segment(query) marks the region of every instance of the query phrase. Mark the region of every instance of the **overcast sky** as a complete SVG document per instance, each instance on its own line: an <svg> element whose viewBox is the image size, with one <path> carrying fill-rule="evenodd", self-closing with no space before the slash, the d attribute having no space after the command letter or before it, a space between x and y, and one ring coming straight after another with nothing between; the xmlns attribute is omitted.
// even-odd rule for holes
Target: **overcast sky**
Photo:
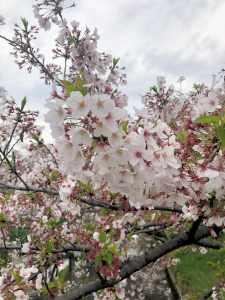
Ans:
<svg viewBox="0 0 225 300"><path fill-rule="evenodd" d="M68 0L64 3L70 5L75 2L77 7L64 10L64 17L70 22L74 20L80 22L80 29L84 30L86 26L92 31L97 27L100 38L97 51L110 54L116 58L120 57L119 66L126 67L125 71L127 75L128 85L121 88L122 92L127 94L129 98L128 111L133 112L133 106L142 107L139 94L144 95L156 81L157 76L165 76L168 85L173 84L178 89L177 79L182 75L186 78L182 88L184 92L190 91L194 83L204 83L210 85L212 81L212 74L217 74L224 67L225 59L225 41L224 37L225 19L225 2L220 0L114 0ZM44 107L45 99L49 97L51 87L45 85L43 80L39 79L39 70L33 70L30 75L25 68L20 70L14 62L14 57L8 53L13 51L6 41L0 38L0 85L5 87L12 96L20 103L23 97L27 96L29 109L38 109L41 113L38 121L44 126L43 115L49 110ZM7 0L0 3L0 14L4 16L6 25L0 27L0 34L12 39L14 23L21 23L20 17L26 17L30 24L37 25L37 20L33 16L33 9L31 5L37 1L27 0ZM35 45L40 48L40 53L44 54L47 62L62 63L58 61L53 61L51 51L54 46L54 40L57 36L58 26L52 25L51 31L45 31L41 29ZM50 139L50 132L48 129L45 134L46 138Z"/></svg>

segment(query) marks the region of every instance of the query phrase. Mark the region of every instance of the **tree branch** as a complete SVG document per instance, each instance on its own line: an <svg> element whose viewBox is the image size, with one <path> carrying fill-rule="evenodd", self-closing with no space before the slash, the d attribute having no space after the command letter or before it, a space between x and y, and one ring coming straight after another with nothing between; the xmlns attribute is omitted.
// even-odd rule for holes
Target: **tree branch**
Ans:
<svg viewBox="0 0 225 300"><path fill-rule="evenodd" d="M197 300L204 300L208 298L212 295L213 291L214 291L213 288L210 288L210 289L203 293L202 296ZM216 285L216 289L214 290L219 290L220 286L220 285L219 281Z"/></svg>
<svg viewBox="0 0 225 300"><path fill-rule="evenodd" d="M214 249L220 249L224 247L225 247L225 244L221 242L213 240L205 239L201 239L203 240L200 240L194 244L201 246Z"/></svg>

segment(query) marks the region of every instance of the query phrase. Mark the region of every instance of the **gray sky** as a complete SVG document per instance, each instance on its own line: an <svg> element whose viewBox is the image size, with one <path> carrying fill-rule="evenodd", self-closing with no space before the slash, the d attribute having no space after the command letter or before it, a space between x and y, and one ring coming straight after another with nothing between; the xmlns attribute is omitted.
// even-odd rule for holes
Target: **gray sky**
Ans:
<svg viewBox="0 0 225 300"><path fill-rule="evenodd" d="M216 74L224 67L225 57L225 41L224 37L225 19L225 2L221 0L116 0L66 0L68 4L76 3L76 7L64 11L64 17L70 22L74 20L80 22L80 29L84 30L86 26L92 31L97 27L100 38L97 51L109 53L116 58L120 57L119 66L126 67L125 71L127 75L128 85L121 88L122 92L127 94L129 98L128 110L133 113L133 106L142 107L139 94L144 95L156 81L156 76L166 76L167 85L173 84L178 90L177 78L183 75L186 79L182 86L184 92L190 91L194 83L204 83L210 85L212 81L212 74ZM37 109L41 112L39 122L44 126L43 115L49 110L44 107L45 99L49 97L51 87L45 85L43 80L39 79L39 71L34 69L30 75L25 68L20 70L14 62L14 57L8 53L13 50L6 42L0 38L0 85L5 87L12 96L20 103L24 96L28 96L28 108ZM14 23L21 24L20 17L26 17L30 24L37 25L37 19L34 18L31 5L37 1L27 0L7 0L0 3L0 14L4 16L6 25L0 27L0 34L12 39ZM47 32L41 29L35 44L46 57L46 62L52 62L64 65L62 61L51 59L54 46L54 40L57 36L58 27L52 24L52 29ZM48 140L51 136L48 129L45 135Z"/></svg>

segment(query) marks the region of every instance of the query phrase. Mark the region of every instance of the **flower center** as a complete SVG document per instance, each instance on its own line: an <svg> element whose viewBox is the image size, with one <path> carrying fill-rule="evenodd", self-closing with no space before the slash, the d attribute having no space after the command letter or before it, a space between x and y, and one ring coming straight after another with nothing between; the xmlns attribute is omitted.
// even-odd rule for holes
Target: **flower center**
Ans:
<svg viewBox="0 0 225 300"><path fill-rule="evenodd" d="M59 116L63 115L63 111L59 106L58 109L55 109L56 114Z"/></svg>
<svg viewBox="0 0 225 300"><path fill-rule="evenodd" d="M98 104L98 108L103 108L103 105L104 101L101 101L99 98L98 102L97 106Z"/></svg>
<svg viewBox="0 0 225 300"><path fill-rule="evenodd" d="M117 133L113 133L112 136L113 139L118 139L119 137Z"/></svg>
<svg viewBox="0 0 225 300"><path fill-rule="evenodd" d="M79 107L77 108L81 109L85 107L85 105L84 101L83 101L79 103Z"/></svg>
<svg viewBox="0 0 225 300"><path fill-rule="evenodd" d="M210 98L209 104L211 105L215 105L215 101L211 99Z"/></svg>
<svg viewBox="0 0 225 300"><path fill-rule="evenodd" d="M136 152L136 157L142 157L142 153L140 152Z"/></svg>

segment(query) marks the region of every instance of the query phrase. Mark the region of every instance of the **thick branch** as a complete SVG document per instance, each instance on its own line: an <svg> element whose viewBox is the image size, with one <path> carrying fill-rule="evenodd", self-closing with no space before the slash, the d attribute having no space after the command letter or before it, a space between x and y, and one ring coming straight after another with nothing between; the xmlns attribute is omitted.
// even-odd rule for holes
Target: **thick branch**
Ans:
<svg viewBox="0 0 225 300"><path fill-rule="evenodd" d="M201 222L203 218L203 216L199 216L197 220L196 221L192 221L192 223L189 229L188 234L191 239L194 239L196 233L198 228L199 228Z"/></svg>
<svg viewBox="0 0 225 300"><path fill-rule="evenodd" d="M200 240L194 244L201 246L214 249L219 249L225 247L225 244L221 242L213 240L205 239L201 239L203 240Z"/></svg>

